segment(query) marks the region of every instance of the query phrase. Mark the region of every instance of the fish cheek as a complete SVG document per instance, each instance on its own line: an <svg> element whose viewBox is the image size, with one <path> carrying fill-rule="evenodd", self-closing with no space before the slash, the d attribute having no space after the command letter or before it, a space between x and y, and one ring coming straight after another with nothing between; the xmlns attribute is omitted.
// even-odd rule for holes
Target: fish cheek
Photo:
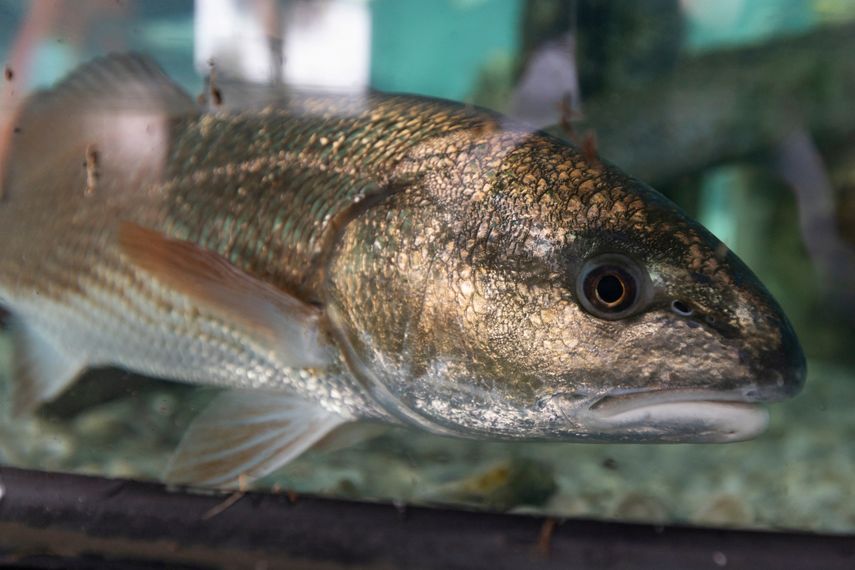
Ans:
<svg viewBox="0 0 855 570"><path fill-rule="evenodd" d="M472 329L481 331L469 337L483 340L474 352L472 369L501 391L502 396L516 405L533 408L546 397L556 394L591 395L616 382L611 361L619 352L615 323L595 320L583 310L565 287L545 280L521 282L513 273L484 273L479 288L490 293L483 301L484 312L473 315Z"/></svg>
<svg viewBox="0 0 855 570"><path fill-rule="evenodd" d="M544 270L538 275L509 271L496 273L492 278L501 285L490 287L496 293L489 303L502 308L497 319L489 315L483 324L491 331L490 351L498 356L502 363L501 380L513 390L515 397L541 399L548 394L586 391L587 376L577 372L586 370L596 357L596 346L588 341L591 332L599 333L575 298L575 292L558 277L552 277Z"/></svg>

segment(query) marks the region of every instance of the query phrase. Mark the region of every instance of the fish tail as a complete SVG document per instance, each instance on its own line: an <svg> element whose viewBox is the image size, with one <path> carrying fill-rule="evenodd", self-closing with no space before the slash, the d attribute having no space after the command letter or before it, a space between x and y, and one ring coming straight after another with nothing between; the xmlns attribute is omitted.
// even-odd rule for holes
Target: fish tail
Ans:
<svg viewBox="0 0 855 570"><path fill-rule="evenodd" d="M50 90L35 93L26 100L11 123L12 134L0 176L0 303L5 309L7 326L12 338L11 403L13 415L25 414L60 393L86 366L85 358L66 346L74 331L58 323L57 308L33 288L43 278L45 258L54 255L61 245L80 237L81 227L74 213L104 196L122 193L132 199L133 192L162 180L172 120L177 116L198 113L195 102L149 58L131 54L107 56L86 64ZM90 222L97 223L103 218L93 215Z"/></svg>

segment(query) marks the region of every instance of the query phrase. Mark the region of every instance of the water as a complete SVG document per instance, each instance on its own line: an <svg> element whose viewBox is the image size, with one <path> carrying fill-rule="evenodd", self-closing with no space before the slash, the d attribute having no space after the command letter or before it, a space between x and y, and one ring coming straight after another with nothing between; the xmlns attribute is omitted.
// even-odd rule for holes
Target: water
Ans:
<svg viewBox="0 0 855 570"><path fill-rule="evenodd" d="M437 3L377 1L337 3L333 10L314 12L307 3L282 8L284 63L271 55L264 28L271 16L259 4L219 2L92 2L34 7L13 2L0 2L0 61L6 61L15 76L3 85L2 109L9 109L25 90L54 83L78 63L111 51L135 50L151 55L192 93L201 93L211 58L223 75L258 81L270 79L342 89L374 88L450 98L491 107L547 126L559 122L565 95L581 98L588 121L576 124L577 136L596 131L602 154L669 195L732 247L771 290L791 318L809 358L809 379L802 395L774 407L769 431L755 441L725 445L641 445L503 444L441 438L396 428L345 449L311 452L256 485L342 497L439 504L621 520L832 532L855 532L855 423L854 288L855 152L851 144L855 121L843 86L853 86L855 67L844 63L855 42L854 11L848 2L657 2L649 4L491 0L449 0ZM122 477L157 479L191 418L214 396L214 391L103 370L92 372L32 418L0 421L0 462L8 465ZM0 345L0 374L8 377L11 348L7 334ZM576 60L568 58L567 32L575 33Z"/></svg>

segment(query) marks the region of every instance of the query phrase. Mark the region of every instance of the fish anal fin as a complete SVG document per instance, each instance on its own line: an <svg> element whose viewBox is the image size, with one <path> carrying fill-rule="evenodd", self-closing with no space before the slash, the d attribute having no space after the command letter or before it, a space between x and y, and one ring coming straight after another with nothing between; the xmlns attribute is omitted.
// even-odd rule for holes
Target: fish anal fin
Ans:
<svg viewBox="0 0 855 570"><path fill-rule="evenodd" d="M320 311L317 307L303 302L292 295L255 278L236 267L218 253L202 248L191 242L172 238L130 222L121 222L118 237L120 249L135 267L148 273L164 286L191 299L194 303L227 322L236 323L251 338L259 342L266 348L275 351L286 365L296 368L322 367L329 362L320 330Z"/></svg>
<svg viewBox="0 0 855 570"><path fill-rule="evenodd" d="M231 487L260 478L283 466L303 453L337 427L350 420L325 410L316 404L291 395L239 390L233 390L219 394L188 428L163 477L169 483L222 487Z"/></svg>
<svg viewBox="0 0 855 570"><path fill-rule="evenodd" d="M11 412L14 417L20 417L34 412L39 405L56 397L80 375L86 365L83 361L72 357L62 351L48 336L20 321L13 319L12 326L12 347Z"/></svg>

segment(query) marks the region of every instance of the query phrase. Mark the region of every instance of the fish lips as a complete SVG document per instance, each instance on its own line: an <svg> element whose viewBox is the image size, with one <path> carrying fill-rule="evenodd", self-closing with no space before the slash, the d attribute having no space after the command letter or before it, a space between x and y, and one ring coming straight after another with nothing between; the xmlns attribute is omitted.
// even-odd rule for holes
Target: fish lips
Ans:
<svg viewBox="0 0 855 570"><path fill-rule="evenodd" d="M765 431L769 421L769 413L764 405L746 400L744 395L697 390L674 391L657 390L605 396L586 408L576 412L576 419L606 440L615 441L680 443L717 443L741 441L753 438Z"/></svg>
<svg viewBox="0 0 855 570"><path fill-rule="evenodd" d="M761 382L734 391L704 390L644 390L638 392L606 395L583 407L577 406L567 415L608 441L696 443L709 442L735 442L753 438L765 431L769 421L769 413L764 404L784 400L796 394L804 384L805 370L803 362L801 366L792 366L788 361L788 366L766 370L768 377Z"/></svg>

